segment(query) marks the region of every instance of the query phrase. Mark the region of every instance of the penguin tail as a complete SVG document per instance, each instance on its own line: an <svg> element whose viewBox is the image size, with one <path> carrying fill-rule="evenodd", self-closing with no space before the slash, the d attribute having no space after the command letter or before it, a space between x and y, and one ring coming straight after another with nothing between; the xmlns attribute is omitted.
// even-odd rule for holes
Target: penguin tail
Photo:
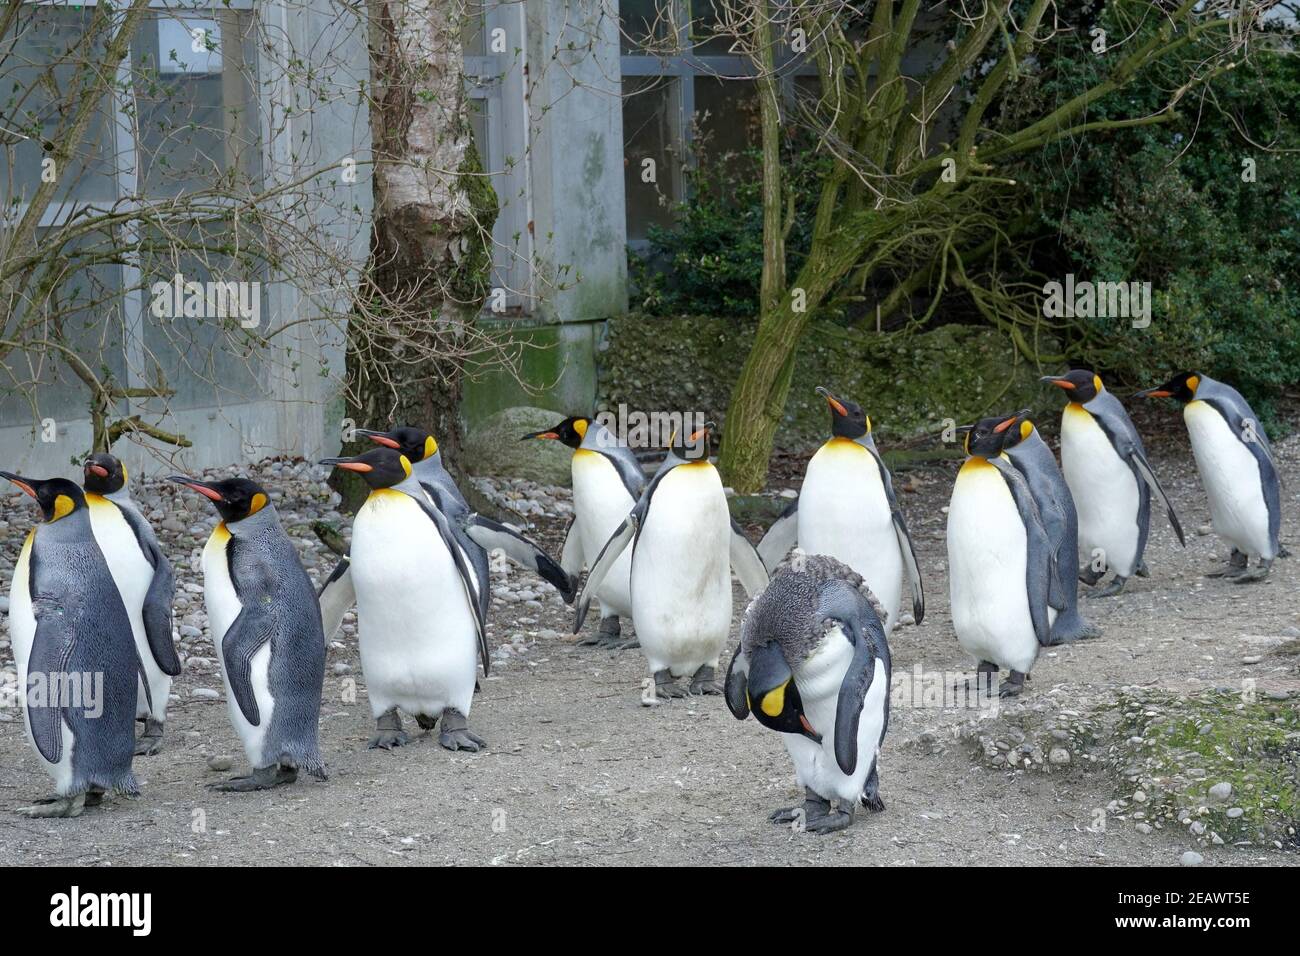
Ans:
<svg viewBox="0 0 1300 956"><path fill-rule="evenodd" d="M1099 637L1103 632L1101 627L1087 620L1080 615L1077 609L1070 609L1057 617L1051 629L1051 642L1053 646L1072 643L1082 640Z"/></svg>

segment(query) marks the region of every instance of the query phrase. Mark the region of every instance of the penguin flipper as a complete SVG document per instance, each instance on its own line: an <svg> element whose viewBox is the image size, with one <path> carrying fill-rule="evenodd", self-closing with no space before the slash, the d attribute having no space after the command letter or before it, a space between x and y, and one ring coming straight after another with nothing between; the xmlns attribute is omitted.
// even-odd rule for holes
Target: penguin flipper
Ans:
<svg viewBox="0 0 1300 956"><path fill-rule="evenodd" d="M422 493L418 495L408 493L434 524L455 564L470 607L475 620L480 661L484 671L484 676L488 676L490 665L490 649L487 641L485 620L487 599L486 589L487 581L478 581L473 569L473 561L444 513L437 508L427 489L422 486Z"/></svg>
<svg viewBox="0 0 1300 956"><path fill-rule="evenodd" d="M534 570L537 574L556 588L567 604L572 604L575 596L575 584L568 572L537 545L521 533L509 526L477 514L470 514L465 517L464 529L467 536L482 548L488 551L498 548L519 563Z"/></svg>
<svg viewBox="0 0 1300 956"><path fill-rule="evenodd" d="M766 586L769 580L769 573L758 553L737 522L732 518L729 548L730 563L746 592L751 597Z"/></svg>
<svg viewBox="0 0 1300 956"><path fill-rule="evenodd" d="M172 567L155 542L150 542L151 547L145 552L148 557L152 551L151 559L154 566L154 573L144 599L142 615L147 640L153 659L164 674L174 677L181 673L181 663L175 649L172 630L175 589L175 575Z"/></svg>
<svg viewBox="0 0 1300 956"><path fill-rule="evenodd" d="M326 640L330 639L341 626L344 615L356 602L355 590L350 571L350 561L347 557L340 559L318 593L318 598L322 615L323 630Z"/></svg>
<svg viewBox="0 0 1300 956"><path fill-rule="evenodd" d="M906 568L912 592L913 604L913 617L916 624L920 624L924 617L924 591L914 546L905 518L899 505L892 483L892 476L873 443L865 446L875 460L879 470L882 484L885 491L900 552Z"/></svg>
<svg viewBox="0 0 1300 956"><path fill-rule="evenodd" d="M743 720L749 716L750 710L747 686L748 668L748 657L744 652L742 643L737 649L728 667L724 685L724 699L729 710L736 719Z"/></svg>
<svg viewBox="0 0 1300 956"><path fill-rule="evenodd" d="M1171 503L1156 477L1141 449L1133 448L1129 454L1129 462L1137 474L1143 479L1165 508L1168 519L1179 540L1180 544L1185 547L1185 538L1183 530Z"/></svg>
<svg viewBox="0 0 1300 956"><path fill-rule="evenodd" d="M883 657L887 676L889 671L887 646L882 623L866 599L856 589L837 587L823 594L817 615L839 622L842 632L853 642L853 654L842 681L837 700L834 734L836 762L843 773L850 776L856 771L858 756L858 725L867 695L874 681L876 660Z"/></svg>
<svg viewBox="0 0 1300 956"><path fill-rule="evenodd" d="M252 685L252 658L273 636L278 629L278 623L274 614L270 609L274 604L263 600L255 600L243 607L222 638L221 647L222 658L232 694L246 720L253 726L260 726L260 711Z"/></svg>
<svg viewBox="0 0 1300 956"><path fill-rule="evenodd" d="M640 502L614 531L597 557L577 598L574 634L580 631L595 593L618 558L634 539L640 526L643 509Z"/></svg>
<svg viewBox="0 0 1300 956"><path fill-rule="evenodd" d="M1008 459L990 458L990 462L999 470L1009 489L1025 528L1027 549L1025 583L1031 620L1040 646L1050 646L1051 640L1048 610L1051 598L1052 581L1057 575L1056 558L1035 501L1023 476Z"/></svg>
<svg viewBox="0 0 1300 956"><path fill-rule="evenodd" d="M76 615L66 613L62 603L34 595L33 606L37 623L28 663L29 685L32 675L38 675L46 682L44 694L35 694L33 685L27 688L27 715L32 738L38 751L47 762L54 764L61 760L63 745L63 710L58 689L53 687L55 680L63 687L68 665L76 646L76 634L72 621Z"/></svg>
<svg viewBox="0 0 1300 956"><path fill-rule="evenodd" d="M796 497L782 512L764 535L757 547L757 552L769 575L774 571L788 553L797 544L798 520L798 498Z"/></svg>
<svg viewBox="0 0 1300 956"><path fill-rule="evenodd" d="M560 564L562 569L576 580L580 576L584 562L584 557L582 551L582 545L577 513L575 512L567 528L562 548Z"/></svg>

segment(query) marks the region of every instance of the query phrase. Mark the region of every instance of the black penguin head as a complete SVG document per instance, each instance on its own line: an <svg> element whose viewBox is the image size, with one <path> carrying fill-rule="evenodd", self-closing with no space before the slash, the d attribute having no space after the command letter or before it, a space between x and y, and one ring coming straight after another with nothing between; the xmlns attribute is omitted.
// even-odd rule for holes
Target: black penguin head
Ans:
<svg viewBox="0 0 1300 956"><path fill-rule="evenodd" d="M354 457L334 458L323 459L319 463L358 473L370 488L375 489L390 488L400 483L410 476L412 472L411 462L405 455L395 449L385 446L381 446Z"/></svg>
<svg viewBox="0 0 1300 956"><path fill-rule="evenodd" d="M1015 447L1030 436L1034 430L1034 426L1028 417L1030 409L1026 408L1020 410L1017 414L1017 420L1015 424L1005 429L1005 434L1003 450Z"/></svg>
<svg viewBox="0 0 1300 956"><path fill-rule="evenodd" d="M104 495L115 493L125 486L127 478L125 468L119 460L110 454L97 452L90 455L85 462L83 486L86 492Z"/></svg>
<svg viewBox="0 0 1300 956"><path fill-rule="evenodd" d="M35 479L26 479L10 472L0 472L0 476L12 482L22 491L36 500L42 511L43 517L46 522L56 521L85 506L85 499L81 488L68 479L58 478L41 480Z"/></svg>
<svg viewBox="0 0 1300 956"><path fill-rule="evenodd" d="M1075 369L1063 376L1044 376L1039 380L1058 386L1068 393L1070 401L1080 403L1085 403L1100 394L1104 389L1101 378L1092 371L1085 369Z"/></svg>
<svg viewBox="0 0 1300 956"><path fill-rule="evenodd" d="M1197 372L1187 371L1175 376L1163 385L1136 393L1133 398L1173 398L1185 404L1194 400L1202 377Z"/></svg>
<svg viewBox="0 0 1300 956"><path fill-rule="evenodd" d="M570 416L551 428L524 435L520 440L536 439L547 440L558 440L570 448L577 449L581 444L592 421L588 416Z"/></svg>
<svg viewBox="0 0 1300 956"><path fill-rule="evenodd" d="M995 416L982 419L973 425L963 427L958 430L965 433L965 450L968 455L986 458L996 457L1003 451L1009 435L1017 432L1013 426L1020 420L1022 412L1007 416Z"/></svg>
<svg viewBox="0 0 1300 956"><path fill-rule="evenodd" d="M777 642L767 642L750 651L746 687L747 699L752 713L761 724L777 732L799 734L820 743L822 737L813 729L804 712L800 695L793 678L793 673Z"/></svg>
<svg viewBox="0 0 1300 956"><path fill-rule="evenodd" d="M670 442L670 452L678 458L688 461L707 461L709 453L709 433L717 427L713 421L706 421L702 426L688 433L683 428L674 432Z"/></svg>
<svg viewBox="0 0 1300 956"><path fill-rule="evenodd" d="M359 436L368 438L375 444L398 451L412 463L417 463L432 457L438 453L438 444L431 434L424 430L413 426L400 426L385 432L359 428L354 431Z"/></svg>
<svg viewBox="0 0 1300 956"><path fill-rule="evenodd" d="M849 400L838 398L824 387L818 386L815 391L827 401L831 411L832 434L837 437L856 439L870 432L871 428L870 420L859 405Z"/></svg>
<svg viewBox="0 0 1300 956"><path fill-rule="evenodd" d="M269 495L257 483L244 478L234 478L217 481L201 481L184 476L170 476L169 480L182 484L209 499L213 504L224 522L238 522L258 513L270 503Z"/></svg>

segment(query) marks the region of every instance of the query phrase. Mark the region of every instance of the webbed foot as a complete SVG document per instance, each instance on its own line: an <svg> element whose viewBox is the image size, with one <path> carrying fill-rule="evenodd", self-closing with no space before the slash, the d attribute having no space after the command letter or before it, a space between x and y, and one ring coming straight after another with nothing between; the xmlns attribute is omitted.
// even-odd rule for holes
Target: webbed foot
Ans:
<svg viewBox="0 0 1300 956"><path fill-rule="evenodd" d="M439 737L440 746L454 751L461 750L477 752L486 747L486 741L468 730L466 717L456 710L449 708L444 710L441 716L442 727Z"/></svg>

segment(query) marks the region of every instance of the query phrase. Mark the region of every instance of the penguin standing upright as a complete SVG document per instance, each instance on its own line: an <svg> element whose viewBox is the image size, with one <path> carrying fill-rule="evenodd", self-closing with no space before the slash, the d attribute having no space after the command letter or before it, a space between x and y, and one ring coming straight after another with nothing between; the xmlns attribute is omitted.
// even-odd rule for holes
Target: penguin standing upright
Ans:
<svg viewBox="0 0 1300 956"><path fill-rule="evenodd" d="M986 418L963 429L968 458L958 473L950 502L947 529L951 609L954 629L960 646L977 659L979 675L988 675L988 692L1000 668L1009 669L1009 677L999 688L1002 697L1018 695L1041 647L1049 645L1055 612L1050 602L1055 562L1052 546L1025 478L1003 454L1003 444L1020 416Z"/></svg>
<svg viewBox="0 0 1300 956"><path fill-rule="evenodd" d="M20 688L25 697L24 718L28 737L44 770L54 779L57 797L17 811L32 818L77 817L86 805L96 805L108 789L132 796L139 792L132 770L137 687L142 672L128 611L95 537L82 489L67 479L36 480L1 471L0 474L38 502L44 520L29 533L15 566L10 591L9 630Z"/></svg>
<svg viewBox="0 0 1300 956"><path fill-rule="evenodd" d="M372 491L354 518L350 571L356 592L361 662L377 730L368 745L389 750L410 740L402 729L399 708L414 716L421 729L430 730L441 720L439 743L447 749L477 751L487 743L467 728L476 679L476 656L481 658L486 676L490 661L484 623L476 596L474 573L465 550L454 535L448 517L436 507L414 474L410 460L394 449L379 447L355 457L322 459L322 463L360 474Z"/></svg>
<svg viewBox="0 0 1300 956"><path fill-rule="evenodd" d="M138 693L136 718L145 724L135 747L135 755L155 755L161 748L172 679L182 671L172 636L172 612L176 582L171 565L161 550L152 528L129 494L125 467L116 457L106 453L94 453L85 461L83 487L93 530L129 614L144 673Z"/></svg>
<svg viewBox="0 0 1300 956"><path fill-rule="evenodd" d="M572 416L549 429L524 435L521 439L558 440L574 451L571 460L574 515L566 534L561 559L564 569L575 576L579 574L584 564L591 565L604 545L639 499L645 486L644 474L633 452L602 424L588 417ZM598 644L614 648L635 647L637 639L623 640L620 618L632 619L630 581L631 553L620 556L605 577L596 595L600 606L600 622L597 634L579 643L586 645Z"/></svg>
<svg viewBox="0 0 1300 956"><path fill-rule="evenodd" d="M438 509L447 517L451 533L468 558L474 578L474 593L481 617L486 620L490 596L489 550L499 548L515 561L532 570L557 589L566 603L573 603L576 580L536 544L514 528L473 512L451 475L443 464L437 442L427 431L411 426L402 426L386 432L357 428L356 434L384 447L400 451L412 465L413 475ZM321 588L320 599L326 636L332 635L337 629L346 611L355 604L355 592L350 575L348 558L343 558Z"/></svg>
<svg viewBox="0 0 1300 956"><path fill-rule="evenodd" d="M324 679L325 651L320 612L312 584L288 535L284 531L268 494L257 484L243 477L209 482L174 475L170 478L210 500L221 517L203 551L204 594L211 636L220 661L230 716L252 768L252 773L210 786L223 791L253 791L295 782L300 769L322 780L327 776L319 748L319 716Z"/></svg>
<svg viewBox="0 0 1300 956"><path fill-rule="evenodd" d="M681 441L675 436L667 457L632 509L599 552L578 599L574 634L579 632L591 601L622 554L631 546L630 590L633 622L653 678L656 698L678 698L693 694L721 694L715 671L731 626L732 600L730 573L732 567L750 595L765 586L769 577L756 551L730 515L721 479L706 455L710 422ZM678 685L678 678L690 678L689 690Z"/></svg>
<svg viewBox="0 0 1300 956"><path fill-rule="evenodd" d="M891 476L873 441L870 420L856 403L838 398L822 386L816 391L826 399L831 411L832 436L810 459L800 494L770 528L757 548L770 573L795 544L806 553L835 556L861 574L885 610L884 624L887 631L897 623L904 568L911 583L913 620L919 624L924 617L924 595L913 544L893 489Z"/></svg>
<svg viewBox="0 0 1300 956"><path fill-rule="evenodd" d="M872 813L885 810L879 795L878 754L888 726L891 671L891 660L880 606L860 575L831 556L795 554L788 567L778 572L769 585L752 601L742 620L740 644L727 671L725 691L728 708L737 719L744 720L752 709L758 722L780 733L794 763L797 783L805 788L806 799L802 806L779 810L769 817L774 823L800 822L805 829L818 833L834 832L851 825L858 801Z"/></svg>
<svg viewBox="0 0 1300 956"><path fill-rule="evenodd" d="M1050 644L1056 645L1099 636L1102 629L1083 618L1078 610L1077 556L1078 552L1078 517L1070 490L1051 450L1039 435L1026 409L1021 411L1019 424L1006 431L1004 450L1011 462L1024 477L1039 512L1056 565L1052 583L1051 604L1060 610L1052 624Z"/></svg>
<svg viewBox="0 0 1300 956"><path fill-rule="evenodd" d="M1185 545L1183 531L1172 506L1147 461L1142 441L1121 402L1105 389L1099 376L1088 370L1076 369L1063 376L1047 376L1042 379L1067 391L1070 399L1063 413L1061 432L1062 469L1078 512L1079 539L1087 564L1079 572L1080 580L1094 586L1110 569L1116 573L1110 585L1091 594L1097 597L1117 595L1134 573L1145 576L1144 552L1149 533L1150 498L1153 491L1160 500L1180 543Z"/></svg>
<svg viewBox="0 0 1300 956"><path fill-rule="evenodd" d="M1184 372L1161 386L1139 392L1135 397L1170 397L1182 402L1193 453L1209 502L1213 529L1233 547L1226 567L1208 575L1228 577L1238 583L1262 580L1270 571L1274 558L1285 554L1279 539L1281 518L1279 468L1263 426L1243 396L1232 387L1196 372ZM1249 569L1250 558L1260 558L1258 568Z"/></svg>

